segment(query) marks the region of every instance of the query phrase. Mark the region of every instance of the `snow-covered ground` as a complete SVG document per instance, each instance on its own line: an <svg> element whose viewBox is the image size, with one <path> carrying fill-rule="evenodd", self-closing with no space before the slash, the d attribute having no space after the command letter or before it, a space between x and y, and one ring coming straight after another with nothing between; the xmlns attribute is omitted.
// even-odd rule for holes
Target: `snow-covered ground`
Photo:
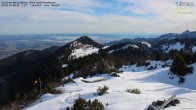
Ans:
<svg viewBox="0 0 196 110"><path fill-rule="evenodd" d="M150 70L146 69L147 67L136 67L135 65L129 66L124 66L120 69L124 71L119 73L120 77L112 77L106 74L98 75L92 78L88 78L85 80L92 80L102 78L106 79L99 82L92 83L88 83L82 82L83 78L74 79L75 83L69 83L62 86L58 87L64 93L57 95L47 94L43 95L40 99L35 102L33 106L25 109L27 110L66 110L66 107L72 106L74 102L79 96L83 98L92 100L97 99L103 103L105 107L105 110L146 110L147 108L153 101L166 99L173 95L177 96L181 103L176 106L170 107L164 110L173 110L192 109L196 109L196 64L193 64L194 69L194 73L186 76L186 80L184 84L180 85L178 83L178 78L174 76L174 79L170 79L168 75L169 71L169 67L161 68L163 67L158 64L162 65L163 62L151 61L151 65L148 66L154 66L158 65L155 70ZM96 91L99 86L103 86L105 85L109 87L108 93L101 96L94 95ZM125 92L125 90L130 89L137 89L141 90L141 94L133 94ZM106 104L107 103L110 105L106 106ZM141 70L139 72L138 68Z"/></svg>

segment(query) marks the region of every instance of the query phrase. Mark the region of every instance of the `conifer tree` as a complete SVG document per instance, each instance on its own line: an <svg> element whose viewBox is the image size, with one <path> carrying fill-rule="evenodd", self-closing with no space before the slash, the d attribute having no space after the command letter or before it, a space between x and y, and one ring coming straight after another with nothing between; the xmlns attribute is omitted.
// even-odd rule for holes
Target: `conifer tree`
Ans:
<svg viewBox="0 0 196 110"><path fill-rule="evenodd" d="M156 61L163 60L163 55L160 53L156 53L156 58L155 59Z"/></svg>
<svg viewBox="0 0 196 110"><path fill-rule="evenodd" d="M193 68L192 67L188 67L186 63L183 58L184 57L182 57L179 55L177 55L174 59L170 69L172 72L178 76L184 76L188 73L192 73Z"/></svg>

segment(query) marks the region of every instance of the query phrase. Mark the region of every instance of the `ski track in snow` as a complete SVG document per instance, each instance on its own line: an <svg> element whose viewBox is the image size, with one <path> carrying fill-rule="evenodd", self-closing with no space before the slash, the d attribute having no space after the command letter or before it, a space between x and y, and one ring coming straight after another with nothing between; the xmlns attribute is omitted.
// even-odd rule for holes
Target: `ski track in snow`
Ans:
<svg viewBox="0 0 196 110"><path fill-rule="evenodd" d="M125 66L120 69L125 72L119 73L121 77L113 77L106 75L108 74L97 75L92 78L88 78L84 80L91 80L101 78L107 79L99 82L91 83L85 83L80 80L84 79L82 78L73 79L77 83L69 83L59 87L56 89L60 89L63 93L58 95L46 94L39 99L30 107L24 110L66 110L66 107L72 106L75 100L80 96L85 99L90 99L92 100L97 99L103 103L105 107L105 110L146 110L147 108L153 101L166 99L173 95L177 96L181 103L176 106L170 107L163 110L180 110L184 108L191 108L196 109L196 64L193 64L194 69L194 73L186 76L186 80L184 84L180 85L178 83L178 78L175 76L173 80L169 79L168 73L169 71L169 67L161 68L161 66L157 66L157 69L152 70L148 70L144 67L137 67L133 65L131 66ZM101 96L94 95L96 91L99 86L103 86L105 85L109 87L108 93ZM133 94L125 92L126 89L134 89L136 88L141 91L141 94ZM155 62L150 62L154 65L161 64L161 62L157 62L153 61ZM110 106L105 106L107 102ZM135 69L135 72L132 70ZM42 100L42 102L39 101Z"/></svg>

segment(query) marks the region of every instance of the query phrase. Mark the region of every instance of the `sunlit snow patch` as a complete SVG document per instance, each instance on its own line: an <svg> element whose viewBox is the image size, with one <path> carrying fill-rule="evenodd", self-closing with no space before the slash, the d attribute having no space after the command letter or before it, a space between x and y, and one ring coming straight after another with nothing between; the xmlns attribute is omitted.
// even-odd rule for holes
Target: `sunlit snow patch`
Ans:
<svg viewBox="0 0 196 110"><path fill-rule="evenodd" d="M67 64L63 64L62 67L63 68L67 67L69 65Z"/></svg>
<svg viewBox="0 0 196 110"><path fill-rule="evenodd" d="M151 48L151 44L150 44L147 42L143 42L145 41L141 42L142 44L146 45L150 48Z"/></svg>
<svg viewBox="0 0 196 110"><path fill-rule="evenodd" d="M70 48L73 48L71 55L70 54L69 59L75 59L86 56L90 55L94 53L98 53L99 49L100 48L97 48L91 45L83 44L80 42L77 41L73 42Z"/></svg>

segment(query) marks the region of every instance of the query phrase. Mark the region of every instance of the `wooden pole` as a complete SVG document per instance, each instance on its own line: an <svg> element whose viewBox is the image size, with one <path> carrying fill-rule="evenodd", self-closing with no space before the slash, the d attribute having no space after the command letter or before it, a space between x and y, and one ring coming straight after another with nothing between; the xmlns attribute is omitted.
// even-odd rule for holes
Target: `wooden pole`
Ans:
<svg viewBox="0 0 196 110"><path fill-rule="evenodd" d="M40 93L40 97L41 95L41 80L39 76L39 83L40 89L39 87L40 91L39 90Z"/></svg>
<svg viewBox="0 0 196 110"><path fill-rule="evenodd" d="M172 96L166 101L162 104L159 110L162 110L169 102L170 104L170 100L171 101L177 96L175 95Z"/></svg>

